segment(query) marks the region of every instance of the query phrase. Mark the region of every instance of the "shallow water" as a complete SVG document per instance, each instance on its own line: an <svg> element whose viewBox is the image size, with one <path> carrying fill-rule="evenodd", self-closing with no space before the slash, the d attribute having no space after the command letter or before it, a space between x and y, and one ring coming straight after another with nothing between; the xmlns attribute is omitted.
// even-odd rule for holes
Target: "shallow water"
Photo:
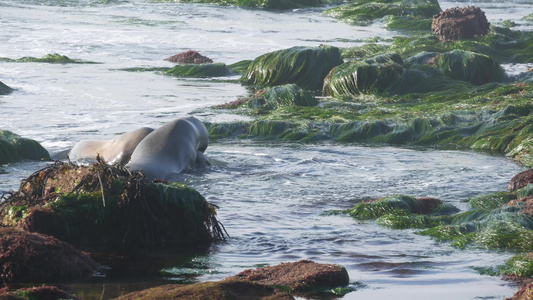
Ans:
<svg viewBox="0 0 533 300"><path fill-rule="evenodd" d="M409 230L393 231L369 222L360 222L345 216L323 216L323 211L348 208L361 200L396 193L438 197L465 210L464 199L479 193L504 190L510 178L523 168L506 159L467 151L450 151L326 144L311 145L279 144L243 141L220 141L210 145L206 153L215 165L206 170L190 172L177 178L196 188L211 202L219 206L218 217L232 237L227 241L215 244L206 251L166 269L160 278L99 279L94 283L71 287L76 290L102 291L105 298L165 281L217 280L254 266L305 259L344 265L348 270L355 292L348 294L344 299L425 299L429 297L441 299L500 299L513 293L515 288L497 278L478 275L471 267L502 264L510 253L477 249L459 250ZM215 114L203 108L231 101L247 94L247 89L237 84L170 77L151 72L124 72L120 68L171 66L164 58L193 48L217 62L232 63L271 51L296 46L315 46L326 44L346 47L363 43L365 39L376 36L387 38L402 34L383 30L378 23L370 27L352 27L323 16L320 9L280 12L180 3L155 3L140 0L126 1L41 1L37 0L15 1L0 0L0 25L5 29L0 37L0 57L19 58L25 56L41 57L51 52L101 64L0 63L0 81L16 89L14 93L0 97L0 127L40 142L53 154L66 150L80 139L108 139L117 134L143 126L155 127L177 117L192 114L205 121L217 122L245 117ZM522 29L530 29L531 23L520 19L530 13L530 1L463 1L441 3L442 8L474 4L486 11L490 21L496 23L511 18ZM0 192L18 188L19 181L46 164L41 162L23 162L0 167ZM508 66L508 70L518 70L524 66Z"/></svg>

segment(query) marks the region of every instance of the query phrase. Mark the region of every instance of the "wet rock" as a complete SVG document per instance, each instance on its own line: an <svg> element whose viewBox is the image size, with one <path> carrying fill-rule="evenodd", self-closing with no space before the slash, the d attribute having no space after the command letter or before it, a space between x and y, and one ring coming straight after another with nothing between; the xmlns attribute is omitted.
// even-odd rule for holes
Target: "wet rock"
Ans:
<svg viewBox="0 0 533 300"><path fill-rule="evenodd" d="M81 299L68 293L54 286L41 286L37 287L27 288L22 288L17 290L9 291L0 291L0 299L25 300L32 300L36 299L43 300L69 299L74 300Z"/></svg>
<svg viewBox="0 0 533 300"><path fill-rule="evenodd" d="M0 80L0 95L5 95L10 94L13 90L13 89L2 82Z"/></svg>
<svg viewBox="0 0 533 300"><path fill-rule="evenodd" d="M343 62L339 48L328 46L322 46L318 47L294 47L265 54L258 57L250 63L245 73L240 80L243 84L253 85L257 85L261 87L274 86L294 83L304 89L314 90L318 90L322 87L324 79L331 69Z"/></svg>
<svg viewBox="0 0 533 300"><path fill-rule="evenodd" d="M528 300L533 299L533 283L529 283L529 284L522 286L521 287L513 296L509 298L505 298L505 300Z"/></svg>
<svg viewBox="0 0 533 300"><path fill-rule="evenodd" d="M433 17L432 26L433 31L439 38L443 42L461 40L472 40L477 35L484 35L488 33L490 25L483 11L481 11L478 7L470 6L471 7L455 8L451 8L439 13Z"/></svg>
<svg viewBox="0 0 533 300"><path fill-rule="evenodd" d="M170 69L163 71L163 74L180 77L200 78L219 77L229 76L233 74L231 70L223 63L207 63L203 64L180 64Z"/></svg>
<svg viewBox="0 0 533 300"><path fill-rule="evenodd" d="M533 169L529 169L524 171L523 171L513 176L508 186L509 191L514 191L518 190L527 186L528 184L533 183Z"/></svg>
<svg viewBox="0 0 533 300"><path fill-rule="evenodd" d="M198 64L213 63L213 60L200 54L199 52L191 50L185 52L174 55L165 59L164 60L181 64Z"/></svg>
<svg viewBox="0 0 533 300"><path fill-rule="evenodd" d="M10 131L4 130L0 130L0 165L19 161L24 159L37 160L51 160L50 156L47 150L42 147L39 143L33 140L22 137Z"/></svg>
<svg viewBox="0 0 533 300"><path fill-rule="evenodd" d="M278 265L246 270L234 276L227 278L231 280L239 280L259 283L265 285L285 286L296 292L307 291L312 289L337 287L346 286L349 282L348 274L345 268L339 265L327 264L321 264L308 260L301 260L301 261L290 263L282 263Z"/></svg>
<svg viewBox="0 0 533 300"><path fill-rule="evenodd" d="M72 246L53 237L35 233L31 233L18 229L6 227L0 227L0 267L1 273L0 278L4 284L31 282L42 282L62 280L70 280L91 277L98 266L92 259Z"/></svg>
<svg viewBox="0 0 533 300"><path fill-rule="evenodd" d="M260 299L285 300L294 299L291 295L274 287L267 286L260 284L251 282L231 280L225 280L217 282L206 282L187 285L170 284L152 288L145 290L128 294L117 298L121 300L148 299L218 299L222 300L245 299Z"/></svg>
<svg viewBox="0 0 533 300"><path fill-rule="evenodd" d="M208 243L214 239L224 238L219 224L214 217L214 208L196 191L182 184L176 183L154 183L149 181L140 173L131 173L124 168L107 165L103 160L90 166L78 166L57 162L35 173L23 181L19 190L4 201L1 205L0 219L4 225L18 226L29 231L49 234L87 250L93 250L133 252L148 248L176 247L181 248Z"/></svg>

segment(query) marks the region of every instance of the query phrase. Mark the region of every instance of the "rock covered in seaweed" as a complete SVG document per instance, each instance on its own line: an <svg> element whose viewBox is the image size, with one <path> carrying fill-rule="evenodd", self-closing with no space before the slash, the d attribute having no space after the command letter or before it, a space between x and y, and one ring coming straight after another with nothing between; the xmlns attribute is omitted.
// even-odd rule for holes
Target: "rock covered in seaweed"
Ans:
<svg viewBox="0 0 533 300"><path fill-rule="evenodd" d="M165 59L164 60L181 64L198 64L213 63L213 60L200 54L199 52L192 50L190 50L185 52L174 55Z"/></svg>
<svg viewBox="0 0 533 300"><path fill-rule="evenodd" d="M240 80L243 84L256 85L261 87L281 85L293 83L304 89L314 90L318 90L322 87L324 79L331 69L343 63L339 48L330 46L322 46L318 47L294 47L287 49L271 52L260 56L251 62L246 71Z"/></svg>
<svg viewBox="0 0 533 300"><path fill-rule="evenodd" d="M0 227L0 261L1 271L0 278L4 284L35 282L45 282L61 280L71 280L85 278L90 278L98 268L98 264L85 254L76 249L72 246L53 237L37 233L31 233L18 229L7 227Z"/></svg>
<svg viewBox="0 0 533 300"><path fill-rule="evenodd" d="M458 7L448 9L434 16L432 22L432 30L439 38L443 42L461 40L471 40L478 35L485 35L489 32L490 25L483 11L477 7L472 6L460 8Z"/></svg>
<svg viewBox="0 0 533 300"><path fill-rule="evenodd" d="M378 56L374 58L361 61L351 61L340 65L332 69L330 73L325 78L322 91L323 95L336 97L346 95L373 94L381 94L387 92L391 92L397 88L401 81L403 70L403 60L398 54L392 53L391 54Z"/></svg>
<svg viewBox="0 0 533 300"><path fill-rule="evenodd" d="M501 80L504 74L502 67L490 57L486 55L468 51L458 50L454 50L438 55L432 60L436 67L446 75L453 79L465 81L476 85L480 85Z"/></svg>
<svg viewBox="0 0 533 300"><path fill-rule="evenodd" d="M220 77L229 76L233 74L231 70L223 63L208 63L204 64L180 64L170 69L163 71L163 74L175 76L180 77L203 78L216 77Z"/></svg>
<svg viewBox="0 0 533 300"><path fill-rule="evenodd" d="M126 169L109 165L101 161L88 167L78 166L57 162L37 172L22 182L19 191L7 198L2 205L1 222L6 225L18 226L30 231L52 235L84 249L125 252L157 247L177 247L182 248L207 243L216 238L224 238L219 224L214 217L214 208L198 192L180 183L154 183L149 181L140 173L131 173Z"/></svg>
<svg viewBox="0 0 533 300"><path fill-rule="evenodd" d="M10 131L4 130L0 130L0 165L19 161L24 159L35 160L51 160L50 156L47 150L42 147L39 143L33 140L22 137Z"/></svg>
<svg viewBox="0 0 533 300"><path fill-rule="evenodd" d="M42 300L68 299L72 300L76 300L81 299L70 294L63 290L62 290L55 286L42 286L27 288L23 288L15 290L9 290L5 289L4 291L0 290L0 299L19 300L33 300L37 299Z"/></svg>

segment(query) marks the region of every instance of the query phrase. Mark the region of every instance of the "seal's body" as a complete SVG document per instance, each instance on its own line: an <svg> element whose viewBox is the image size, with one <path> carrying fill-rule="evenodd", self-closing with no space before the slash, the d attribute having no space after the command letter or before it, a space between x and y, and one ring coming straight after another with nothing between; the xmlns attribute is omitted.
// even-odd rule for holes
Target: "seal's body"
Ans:
<svg viewBox="0 0 533 300"><path fill-rule="evenodd" d="M199 120L193 117L187 117L174 120L153 131L144 138L137 146L133 152L130 160L125 167L132 171L143 171L146 176L150 179L165 179L172 174L177 174L197 163L205 165L209 163L203 153L207 148L209 140L208 132L204 124Z"/></svg>
<svg viewBox="0 0 533 300"><path fill-rule="evenodd" d="M110 164L116 164L124 165L129 161L132 154L140 142L149 134L154 130L148 127L144 127L133 131L125 133L114 139L105 141L101 141L83 140L75 144L68 154L70 160L78 162L93 162L96 160L96 156L99 155L102 159Z"/></svg>

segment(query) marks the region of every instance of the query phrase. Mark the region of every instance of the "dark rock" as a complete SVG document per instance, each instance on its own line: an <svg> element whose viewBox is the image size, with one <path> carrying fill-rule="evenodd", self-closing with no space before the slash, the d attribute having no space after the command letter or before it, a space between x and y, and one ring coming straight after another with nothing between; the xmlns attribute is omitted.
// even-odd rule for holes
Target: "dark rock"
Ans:
<svg viewBox="0 0 533 300"><path fill-rule="evenodd" d="M483 11L481 11L478 7L470 6L471 7L455 8L450 8L434 16L432 22L432 27L433 31L439 38L443 42L461 40L471 40L477 35L484 35L488 33L490 25Z"/></svg>
<svg viewBox="0 0 533 300"><path fill-rule="evenodd" d="M2 82L0 80L0 95L5 95L10 93L14 90L13 89Z"/></svg>
<svg viewBox="0 0 533 300"><path fill-rule="evenodd" d="M41 234L28 232L8 227L0 227L0 267L1 273L0 278L4 284L31 282L42 282L62 280L70 280L91 277L98 266L92 259L72 246L53 237Z"/></svg>
<svg viewBox="0 0 533 300"><path fill-rule="evenodd" d="M526 187L528 184L533 183L533 169L529 169L521 172L512 177L508 186L509 191L515 191L522 188Z"/></svg>
<svg viewBox="0 0 533 300"><path fill-rule="evenodd" d="M207 57L203 56L198 52L196 51L190 50L185 52L174 55L165 59L164 60L173 62L181 64L196 64L213 63L213 60Z"/></svg>

